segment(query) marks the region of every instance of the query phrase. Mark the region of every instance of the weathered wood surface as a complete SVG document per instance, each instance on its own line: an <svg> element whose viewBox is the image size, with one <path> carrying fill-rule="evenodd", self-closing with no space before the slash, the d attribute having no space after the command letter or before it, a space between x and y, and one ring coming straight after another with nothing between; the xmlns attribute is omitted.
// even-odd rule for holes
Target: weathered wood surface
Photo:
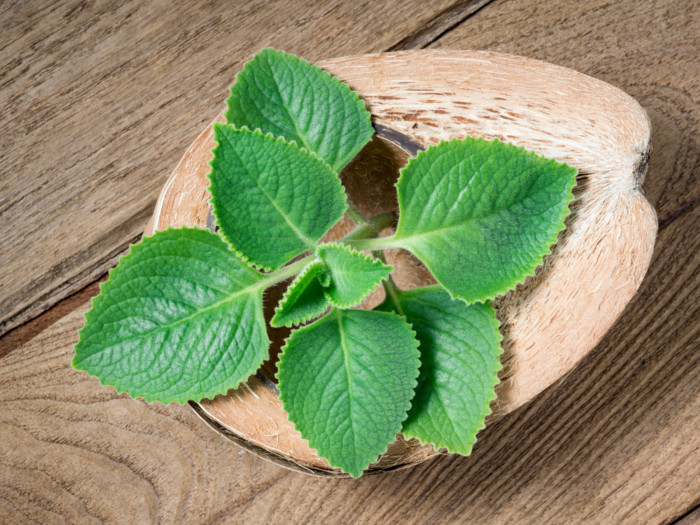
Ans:
<svg viewBox="0 0 700 525"><path fill-rule="evenodd" d="M421 37L423 26L442 14L469 12L472 1L456 9L450 0L430 1L409 0L348 2L320 0L305 2L216 2L123 2L64 0L60 2L4 2L0 7L0 219L3 228L0 255L0 334L44 311L58 300L87 285L113 265L117 256L140 237L162 185L193 138L220 112L237 70L261 47L272 46L299 54L310 60L384 50L405 39Z"/></svg>
<svg viewBox="0 0 700 525"><path fill-rule="evenodd" d="M644 188L659 213L660 231L650 269L640 291L602 343L562 382L481 433L471 458L441 457L415 468L356 481L316 479L279 468L242 451L203 425L187 407L149 406L115 394L67 366L86 303L54 323L33 321L31 334L16 332L15 342L38 335L0 360L0 515L6 523L37 521L178 522L456 523L668 523L690 512L700 501L700 346L699 280L700 245L697 174L700 170L700 57L700 5L696 2L534 2L512 0L491 2L438 40L436 44L455 48L482 48L536 57L583 71L624 89L640 101L651 117L654 149ZM59 28L66 32L31 48L27 43L1 48L0 99L8 109L8 62L25 57L13 74L46 85L12 92L29 103L2 117L0 198L25 191L26 212L9 219L6 201L1 202L3 234L0 271L4 286L24 277L20 266L8 271L6 251L16 227L41 242L36 225L44 221L54 237L87 237L89 220L123 221L130 216L113 203L131 206L122 196L135 191L136 181L152 188L137 222L143 227L159 187L190 141L221 108L229 73L211 72L211 82L185 72L184 78L197 93L170 87L183 71L204 71L222 51L205 23L198 26L195 7L184 19L167 12L137 22L132 15L120 29L118 14L106 14L91 51L98 62L110 58L114 67L101 66L102 76L113 70L122 85L139 80L120 94L131 102L102 116L109 130L91 126L91 141L102 141L101 167L67 168L87 153L73 129L85 125L69 105L100 109L108 99L109 78L92 101L82 101L80 57L71 63L69 50L85 44L66 37L104 3L47 4L29 24L7 15L19 7L6 3L0 7L3 43L25 32L30 40ZM338 23L343 29L330 37L314 12L290 8L271 31L289 23L305 34L303 39L280 31L263 43L302 52L311 59L377 50L372 45L414 14L387 7L398 18L372 21L388 29L371 33L369 43L343 33L363 32L368 24ZM7 169L16 128L22 121L58 160L49 164L53 176L24 172L24 179ZM93 236L92 264L118 249L109 242L139 235L139 227L127 224L131 231L97 246ZM155 144L158 159L127 161L117 153L124 148L131 156ZM64 123L58 116L42 136L37 123L52 116L51 107L68 111ZM90 193L112 176L111 197L90 200ZM75 75L72 99L69 84L49 81L59 70ZM174 19L181 44L175 52L164 44L178 41L175 35L162 41ZM62 261L56 248L31 253L49 258L49 267ZM36 186L52 183L52 192L28 194L29 176ZM157 122L168 134L148 145L149 133ZM150 55L146 41L136 51L133 42L161 35ZM45 289L59 298L66 273ZM34 274L13 289L26 292L41 274ZM227 66L234 68L244 60L227 48ZM330 18L351 7L333 8L328 4L324 15ZM140 126L134 113L140 102L147 116ZM52 48L64 66L51 67ZM267 6L256 17L278 16ZM158 11L158 1L139 8ZM58 16L81 4L66 20ZM173 107L156 108L174 96ZM52 222L39 212L52 208ZM101 184L90 181L99 171ZM59 317L69 310L53 309Z"/></svg>
<svg viewBox="0 0 700 525"><path fill-rule="evenodd" d="M700 186L698 180L700 161L700 6L700 0L677 2L673 0L628 1L612 3L602 0L591 0L583 2L532 2L527 0L496 1L438 41L434 47L447 49L468 47L521 55L548 61L577 70L605 81L624 90L640 102L652 121L652 158L643 190L656 209L662 228L679 214L687 212L700 203Z"/></svg>
<svg viewBox="0 0 700 525"><path fill-rule="evenodd" d="M529 404L483 430L471 458L444 457L404 470L353 480L319 479L285 469L248 454L206 427L188 407L151 405L121 395L69 367L77 331L83 322L80 308L4 358L0 370L0 514L16 521L58 522L59 518L130 523L150 522L263 523L278 521L293 523L650 523L669 522L691 508L700 492L700 436L699 326L700 289L694 277L700 269L700 241L693 227L700 218L700 209L684 215L660 233L650 275L618 324L572 374Z"/></svg>

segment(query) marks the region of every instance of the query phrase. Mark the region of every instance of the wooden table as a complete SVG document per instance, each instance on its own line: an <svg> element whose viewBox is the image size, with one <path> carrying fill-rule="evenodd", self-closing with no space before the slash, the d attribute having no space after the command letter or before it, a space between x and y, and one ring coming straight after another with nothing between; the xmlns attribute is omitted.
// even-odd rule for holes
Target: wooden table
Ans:
<svg viewBox="0 0 700 525"><path fill-rule="evenodd" d="M441 0L241 2L219 1L200 2L61 0L54 2L25 0L0 4L0 365L0 522L239 523L619 523L698 522L700 498L700 206L700 1ZM652 119L654 149L644 189L657 210L660 228L653 262L641 290L606 338L570 375L525 406L484 430L470 458L443 456L411 469L351 481L313 478L264 462L210 430L188 407L151 405L121 395L69 367L74 342L100 278L141 234L161 186L190 142L222 109L227 91L242 63L263 46L272 46L315 60L351 54L415 48L486 49L524 55L571 67L616 85L638 99Z"/></svg>

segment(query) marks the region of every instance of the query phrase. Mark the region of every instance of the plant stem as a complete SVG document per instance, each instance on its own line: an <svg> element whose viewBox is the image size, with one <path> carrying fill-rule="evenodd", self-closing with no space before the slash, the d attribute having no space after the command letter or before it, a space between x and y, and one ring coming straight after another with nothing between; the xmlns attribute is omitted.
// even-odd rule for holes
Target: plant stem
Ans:
<svg viewBox="0 0 700 525"><path fill-rule="evenodd" d="M386 258L384 252L380 250L375 250L374 252L373 250L373 255L382 262L382 263L387 264Z"/></svg>
<svg viewBox="0 0 700 525"><path fill-rule="evenodd" d="M382 283L386 293L386 295L391 301L400 315L404 315L399 298L402 292L396 285L390 274ZM372 253L386 265L386 258L384 252L380 250L377 250Z"/></svg>
<svg viewBox="0 0 700 525"><path fill-rule="evenodd" d="M390 275L387 279L382 282L384 288L387 296L391 301L400 315L404 315L399 298L401 294L400 289L396 286Z"/></svg>
<svg viewBox="0 0 700 525"><path fill-rule="evenodd" d="M358 238L344 239L343 242L359 251L372 250L382 250L390 248L400 247L400 243L395 240L394 236L389 237L375 238Z"/></svg>
<svg viewBox="0 0 700 525"><path fill-rule="evenodd" d="M373 229L377 236L383 229L393 225L396 219L393 212L383 212L371 218L369 222L370 225Z"/></svg>
<svg viewBox="0 0 700 525"><path fill-rule="evenodd" d="M359 215L362 221L354 231L341 239L341 242L357 248L353 242L358 243L373 241L378 241L391 238L375 239L381 230L393 224L395 220L394 214L390 212L385 212L377 215L368 220ZM277 271L266 274L264 279L260 283L261 287L267 288L285 280L298 274L316 256L312 254L286 266L283 267ZM355 210L354 206L350 205Z"/></svg>
<svg viewBox="0 0 700 525"><path fill-rule="evenodd" d="M364 224L360 225L354 230L339 241L347 244L353 241L370 239L375 237L385 228L392 225L395 221L395 215L391 212L385 212L377 215L368 220Z"/></svg>
<svg viewBox="0 0 700 525"><path fill-rule="evenodd" d="M296 275L304 269L304 268L315 256L312 254L286 266L277 271L265 275L265 279L259 282L263 287L267 288Z"/></svg>
<svg viewBox="0 0 700 525"><path fill-rule="evenodd" d="M347 203L348 207L346 211L348 215L358 226L362 226L368 224L368 220L364 216L353 203L348 200Z"/></svg>

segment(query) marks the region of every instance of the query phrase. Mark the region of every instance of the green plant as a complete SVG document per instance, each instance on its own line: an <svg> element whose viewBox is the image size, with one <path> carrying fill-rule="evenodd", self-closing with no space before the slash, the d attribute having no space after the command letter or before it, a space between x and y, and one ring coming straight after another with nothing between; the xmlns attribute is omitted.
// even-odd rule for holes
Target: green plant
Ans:
<svg viewBox="0 0 700 525"><path fill-rule="evenodd" d="M213 211L220 233L194 228L171 228L144 239L119 262L95 299L77 344L73 365L134 396L165 403L210 398L237 386L257 370L268 354L269 341L261 308L265 288L294 277L270 322L274 326L300 326L286 341L279 363L280 396L292 422L322 457L356 478L400 433L454 453L469 454L493 399L501 353L498 323L489 300L521 283L537 267L564 226L576 170L501 141L468 138L440 143L411 159L397 180L399 215L394 236L376 237L379 230L395 221L392 215L365 219L346 198L338 173L372 137L371 119L361 100L345 85L317 67L282 52L265 49L244 66L231 90L225 124L214 124L216 145L210 175ZM440 284L404 292L394 285L382 249L405 248L422 261ZM318 241L347 212L358 228L339 242L325 244ZM382 282L387 299L373 311L352 309Z"/></svg>

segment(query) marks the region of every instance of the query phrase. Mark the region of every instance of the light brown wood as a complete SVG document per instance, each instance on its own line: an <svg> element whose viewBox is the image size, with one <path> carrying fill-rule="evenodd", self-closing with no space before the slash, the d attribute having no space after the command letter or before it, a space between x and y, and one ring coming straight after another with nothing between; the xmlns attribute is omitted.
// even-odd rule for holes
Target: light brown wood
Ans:
<svg viewBox="0 0 700 525"><path fill-rule="evenodd" d="M1 360L0 375L0 515L9 523L37 521L44 523L102 521L110 523L416 523L530 524L553 523L669 523L692 507L700 490L700 442L699 313L700 239L694 228L700 218L697 210L680 218L660 233L650 273L621 320L572 374L532 402L486 427L469 458L442 456L410 469L355 480L318 478L284 469L241 450L203 424L188 407L148 404L114 392L69 365L86 304Z"/></svg>
<svg viewBox="0 0 700 525"><path fill-rule="evenodd" d="M119 396L68 366L87 302L0 360L0 521L11 523L105 522L110 523L351 523L600 524L672 523L700 503L700 417L700 322L700 246L697 173L700 168L700 75L700 7L697 1L564 1L494 0L437 42L453 49L487 49L530 56L577 69L618 86L639 100L652 120L653 153L643 189L659 213L660 231L650 269L639 291L608 335L573 371L527 405L488 425L469 458L439 457L411 469L351 481L315 478L283 469L243 451L203 425L189 408L151 405ZM4 122L0 143L2 250L17 221L40 215L44 191L25 196L23 202L38 199L25 214L5 214L8 196L49 182L56 191L76 178L125 175L110 185L113 197L99 200L93 219L109 224L115 208L109 199L134 190L135 180L152 185L151 203L184 149L219 110L227 71L209 83L187 73L209 68L208 57L227 56L233 70L239 65L234 49L236 12L220 17L224 4L206 4L211 20L191 3L171 5L172 17L146 16L136 32L134 14L127 21L115 4L63 1L42 6L37 2L5 3L0 9L0 41L24 34L27 41L47 40L16 55L0 49L0 98L23 91L26 113L15 125ZM48 128L65 119L75 129L75 112L97 115L125 137L109 155L100 149L101 136L92 137L102 169L67 168L78 158L54 132L42 135L43 147L56 152L51 181L28 172L4 186L9 158L26 154L8 146L22 126L33 128L46 119L48 108L57 111ZM313 60L366 50L351 35L369 25L348 23L332 34L322 30L338 9L307 17L302 5L288 21L302 34ZM150 140L157 106L167 101L181 81L187 83L187 94L162 108L164 135L157 145L169 166L157 173L162 160L128 161L137 142ZM54 210L41 227L85 234L82 202L98 185L60 205L46 203ZM153 88L140 103L150 116L141 123L132 115L101 115L106 90L119 91L123 109L138 108L143 93L118 88L132 77ZM70 70L104 94L91 100L63 79ZM99 63L95 76L86 75L91 62L70 61L79 49L89 50ZM286 49L286 33L276 26L275 46ZM391 29L396 10L375 23ZM89 251L100 256L115 247L104 244ZM109 76L108 59L125 64ZM35 121L28 119L31 107L43 111ZM156 12L160 3L156 0L140 8ZM224 3L236 11L252 4ZM371 36L372 41L386 37L386 29ZM93 22L102 29L87 35ZM57 264L61 253L47 255ZM253 16L263 26L260 10ZM65 30L52 38L54 27Z"/></svg>
<svg viewBox="0 0 700 525"><path fill-rule="evenodd" d="M577 196L567 228L549 257L533 278L495 303L504 336L503 368L494 411L497 416L514 410L559 379L596 345L635 293L649 265L657 227L655 212L640 190L648 162L650 131L646 114L633 99L612 86L567 69L519 57L484 52L419 51L334 59L320 65L352 86L365 101L379 130L375 143L343 175L344 181L361 180L348 189L348 195L369 216L396 208L394 183L409 154L398 153L390 139L403 136L406 149L412 149L409 140L425 145L467 135L497 137L579 168ZM297 465L304 471L332 472L324 459L316 458L288 420L273 385L256 379L224 396L200 403L203 412L232 433ZM213 143L211 126L192 145L164 187L146 234L172 226L211 226L207 176ZM371 469L375 470L423 461L433 449L400 439ZM415 274L419 265L404 255L397 265L398 249L388 253L401 286L409 288L432 283L429 273ZM367 174L374 161L383 168Z"/></svg>
<svg viewBox="0 0 700 525"><path fill-rule="evenodd" d="M700 155L698 142L700 91L700 1L694 0L679 3L674 0L628 1L613 4L604 0L588 0L584 2L532 2L528 0L501 0L490 4L476 16L435 43L434 48L460 48L483 49L526 56L555 63L593 76L622 89L641 103L651 119L653 154L643 190L656 209L662 227L679 215L691 210L700 203L700 189L697 182Z"/></svg>
<svg viewBox="0 0 700 525"><path fill-rule="evenodd" d="M0 335L40 313L98 278L114 265L119 254L140 238L159 192L179 158L201 129L221 111L228 88L243 63L264 46L274 46L313 60L356 53L381 51L410 36L416 37L435 16L452 10L453 0L371 2L315 1L270 3L263 0L248 2L177 2L127 0L123 2L67 0L52 2L33 1L4 3L0 8L0 222L4 228L0 247Z"/></svg>
<svg viewBox="0 0 700 525"><path fill-rule="evenodd" d="M698 525L700 522L700 506L695 509L688 514L684 516L676 522L676 525Z"/></svg>

